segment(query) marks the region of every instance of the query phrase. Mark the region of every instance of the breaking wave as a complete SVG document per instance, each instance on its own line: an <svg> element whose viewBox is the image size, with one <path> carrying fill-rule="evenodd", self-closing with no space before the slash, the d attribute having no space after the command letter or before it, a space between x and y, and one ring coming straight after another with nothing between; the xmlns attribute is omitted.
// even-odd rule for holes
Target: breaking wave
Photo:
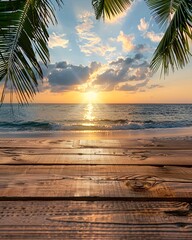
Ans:
<svg viewBox="0 0 192 240"><path fill-rule="evenodd" d="M186 121L188 120L180 121L154 121L150 120L144 121L130 121L127 119L119 119L115 120L103 119L104 120L90 121L85 121L81 120L73 122L74 121L66 121L61 123L44 121L28 121L24 122L19 121L7 122L0 122L0 131L54 131L77 130L132 130L145 129L168 128L175 128L188 127L192 126L192 121Z"/></svg>

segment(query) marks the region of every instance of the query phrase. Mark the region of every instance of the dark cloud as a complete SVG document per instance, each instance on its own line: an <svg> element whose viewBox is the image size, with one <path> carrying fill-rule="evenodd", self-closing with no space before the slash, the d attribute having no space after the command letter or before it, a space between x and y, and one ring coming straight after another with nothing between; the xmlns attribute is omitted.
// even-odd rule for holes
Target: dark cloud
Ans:
<svg viewBox="0 0 192 240"><path fill-rule="evenodd" d="M151 75L149 68L149 64L148 62L144 60L144 55L140 53L136 53L134 57L121 58L117 59L119 60L113 61L109 64L109 68L100 74L98 74L94 82L94 84L98 86L100 90L107 91L115 90L116 89L124 91L135 91L142 87L143 87L147 84L149 79ZM133 83L131 85L130 82L132 82ZM134 81L135 84L133 84ZM124 83L123 85L121 84Z"/></svg>
<svg viewBox="0 0 192 240"><path fill-rule="evenodd" d="M65 61L59 62L54 64L50 64L47 69L41 62L40 64L42 68L44 75L44 79L43 84L39 84L39 90L42 92L48 90L52 92L61 92L74 90L79 91L84 91L84 88L80 88L83 84L88 83L85 85L87 87L86 91L94 89L100 91L110 91L114 90L125 91L142 91L146 89L149 89L161 87L160 85L149 85L148 83L151 76L149 65L144 56L141 52L137 52L134 56L129 56L125 58L122 57L105 65L97 62L91 62L89 66L77 65L70 64Z"/></svg>
<svg viewBox="0 0 192 240"><path fill-rule="evenodd" d="M46 82L45 87L41 86L41 91L49 89L53 92L60 92L73 90L77 90L83 84L88 83L87 87L97 89L101 91L109 91L113 90L128 91L137 91L146 86L150 77L149 63L145 60L143 54L139 52L133 56L129 56L125 58L120 58L108 64L108 68L100 63L96 62L92 62L89 66L78 65L73 65L68 63L64 61L49 65L48 69L43 69L45 76ZM94 72L94 80L90 81L90 77Z"/></svg>
<svg viewBox="0 0 192 240"><path fill-rule="evenodd" d="M136 61L144 58L143 54L139 53L138 53L136 54L135 55L135 56L131 58L132 57L128 57L124 59L125 58L120 58L116 61L113 61L109 64L112 65L117 65L121 64L128 65L131 67L133 63L137 62Z"/></svg>
<svg viewBox="0 0 192 240"><path fill-rule="evenodd" d="M145 56L142 55L144 54L138 53L136 54L134 59L140 60L141 59Z"/></svg>
<svg viewBox="0 0 192 240"><path fill-rule="evenodd" d="M63 91L68 90L73 88L73 86L79 85L87 81L89 77L89 67L85 67L81 65L80 66L68 65L66 64L65 66L61 64L58 64L55 66L62 65L62 68L54 68L48 76L48 80L52 91Z"/></svg>
<svg viewBox="0 0 192 240"><path fill-rule="evenodd" d="M72 90L76 89L77 86L87 82L91 74L101 67L101 64L96 62L92 62L89 66L78 65L80 66L69 64L65 61L61 62L57 62L59 63L49 65L47 69L43 68L44 75L45 79L47 79L48 84L44 89L42 85L41 90L42 91L47 89L49 85L49 89L53 92L59 92Z"/></svg>
<svg viewBox="0 0 192 240"><path fill-rule="evenodd" d="M102 65L103 64L93 61L95 62L91 62L90 67L89 65L90 71L90 73L93 73L99 69Z"/></svg>
<svg viewBox="0 0 192 240"><path fill-rule="evenodd" d="M149 48L146 44L140 44L136 45L134 50L135 52L139 52L142 53L150 50L150 46Z"/></svg>
<svg viewBox="0 0 192 240"><path fill-rule="evenodd" d="M116 88L116 90L123 91L137 91L141 89L141 88L146 86L149 81L149 79L146 80L140 83L134 84L136 85L125 84L121 86Z"/></svg>
<svg viewBox="0 0 192 240"><path fill-rule="evenodd" d="M114 89L116 84L117 84L118 74L118 72L112 69L109 69L107 70L103 73L99 75L97 75L97 79L94 81L94 85L98 85L102 86L102 90L105 91L110 91Z"/></svg>
<svg viewBox="0 0 192 240"><path fill-rule="evenodd" d="M62 62L56 63L56 66L55 67L60 69L64 69L67 68L68 65L66 61L64 61Z"/></svg>

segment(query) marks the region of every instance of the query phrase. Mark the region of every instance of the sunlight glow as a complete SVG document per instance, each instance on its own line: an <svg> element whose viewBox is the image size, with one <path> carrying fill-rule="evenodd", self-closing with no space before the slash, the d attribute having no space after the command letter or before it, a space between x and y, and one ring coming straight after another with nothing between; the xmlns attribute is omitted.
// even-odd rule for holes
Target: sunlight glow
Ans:
<svg viewBox="0 0 192 240"><path fill-rule="evenodd" d="M90 103L86 106L85 111L84 119L89 121L89 123L86 123L86 126L91 126L94 124L90 123L90 122L94 120L95 118L93 115L93 105Z"/></svg>
<svg viewBox="0 0 192 240"><path fill-rule="evenodd" d="M97 92L91 91L85 93L85 98L86 102L91 103L98 101L97 100L98 95Z"/></svg>

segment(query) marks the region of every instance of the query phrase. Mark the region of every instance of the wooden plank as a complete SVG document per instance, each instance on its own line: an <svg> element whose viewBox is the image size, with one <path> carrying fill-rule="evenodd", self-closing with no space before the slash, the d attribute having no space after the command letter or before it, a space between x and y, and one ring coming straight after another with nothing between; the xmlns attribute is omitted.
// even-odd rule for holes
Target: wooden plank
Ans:
<svg viewBox="0 0 192 240"><path fill-rule="evenodd" d="M131 166L111 165L106 167L105 165L90 165L86 166L86 165L75 166L67 165L59 166L55 165L51 166L38 166L34 165L24 166L10 166L8 167L3 165L0 169L0 181L6 181L13 180L12 177L24 178L28 176L33 176L41 179L42 176L47 176L47 179L52 179L54 175L55 179L65 178L64 179L68 178L70 179L76 177L76 179L93 179L95 178L103 180L109 179L116 180L120 179L125 180L134 176L152 176L169 180L172 179L186 181L192 181L192 168L184 167L166 166L162 167L140 166L142 167L135 166Z"/></svg>
<svg viewBox="0 0 192 240"><path fill-rule="evenodd" d="M0 238L3 239L111 239L137 239L192 239L192 224L191 203L181 202L129 202L122 201L96 202L58 201L20 201L16 202L8 201L0 201Z"/></svg>
<svg viewBox="0 0 192 240"><path fill-rule="evenodd" d="M102 165L79 165L75 166L71 165L56 166L58 165L48 166L29 165L25 166L19 165L10 166L2 165L0 169L0 179L2 180L6 178L8 179L14 175L20 175L24 176L29 174L37 176L46 175L50 176L52 175L57 176L61 175L64 177L70 176L85 177L97 176L95 177L103 176L112 177L116 176L123 177L137 175L146 175L155 176L161 178L165 178L169 179L170 178L188 180L192 180L192 168L188 167L166 166L162 167L156 166L157 167L149 166L130 166L112 165L108 166Z"/></svg>
<svg viewBox="0 0 192 240"><path fill-rule="evenodd" d="M16 179L17 182L1 183L0 195L0 199L3 200L7 199L7 200L32 199L53 199L55 200L60 199L67 200L65 199L82 200L92 200L92 201L105 199L108 200L119 200L123 199L130 200L140 200L144 201L153 200L164 200L168 199L173 200L178 200L178 199L187 201L192 199L192 182L178 182L180 181L172 182L174 181L166 182L159 182L153 178L141 179L135 178L126 180L121 180L117 181L113 180L106 180L108 181L97 179L91 180L69 179L55 180L35 179L31 176L27 176L31 179L30 180L22 179L20 180Z"/></svg>
<svg viewBox="0 0 192 240"><path fill-rule="evenodd" d="M61 152L54 149L50 149L53 151L48 151L45 149L27 149L22 151L16 150L11 151L7 150L3 151L3 153L1 149L0 156L0 165L7 164L43 164L41 165L50 164L57 164L55 165L64 164L83 164L112 165L110 164L119 165L145 165L162 166L166 165L179 166L192 166L192 150L137 150L115 149L101 149L97 150L91 149L84 149L81 151L79 151L83 149L68 149L64 151L62 150Z"/></svg>
<svg viewBox="0 0 192 240"><path fill-rule="evenodd" d="M108 140L72 140L54 139L50 140L42 139L19 139L15 140L7 139L4 140L0 139L0 148L18 148L22 149L27 148L48 148L46 149L53 148L59 148L63 149L68 148L127 148L152 149L152 148L157 149L181 149L185 150L192 149L192 138L187 138L183 140L182 138L165 139L161 138L154 138L152 139L130 139Z"/></svg>
<svg viewBox="0 0 192 240"><path fill-rule="evenodd" d="M90 239L188 239L192 239L192 214L191 210L192 192L192 168L181 166L184 164L191 167L192 161L192 143L191 139L184 141L180 139L154 139L148 140L127 140L67 141L58 139L46 140L16 140L0 141L0 239L64 239ZM37 164L51 164L46 166ZM28 200L21 203L21 199ZM153 164L157 166L144 166ZM176 202L178 200L187 202ZM4 164L14 164L9 166ZM167 200L174 202L165 202ZM89 200L89 202L82 201Z"/></svg>
<svg viewBox="0 0 192 240"><path fill-rule="evenodd" d="M10 148L0 148L0 156L31 155L96 155L103 156L101 155L108 156L126 156L143 154L147 156L154 156L158 155L163 156L173 156L171 155L177 156L179 153L180 157L187 155L191 156L192 154L192 149L187 150L177 149L172 150L172 149L142 149L138 149L114 148L84 148L58 149L53 147L48 149L46 148L26 148L22 149L12 148L8 147Z"/></svg>
<svg viewBox="0 0 192 240"><path fill-rule="evenodd" d="M62 149L69 148L73 148L73 147L78 144L75 142L80 142L76 140L70 140L54 139L39 139L41 138L35 139L26 138L28 139L23 139L17 138L19 139L0 139L0 148L16 148L20 149L29 148L39 149L40 148L49 149L50 147L55 148L64 148Z"/></svg>
<svg viewBox="0 0 192 240"><path fill-rule="evenodd" d="M30 166L26 167L22 166L2 166L0 170L0 194L1 200L4 198L15 198L26 197L33 198L37 197L42 198L77 198L81 199L86 198L116 198L139 199L179 199L192 199L192 169L185 167L173 167L169 166L163 167L152 167L144 166L140 167L136 166L101 166L68 166Z"/></svg>
<svg viewBox="0 0 192 240"><path fill-rule="evenodd" d="M80 147L87 148L91 148L89 147L96 148L130 148L149 149L170 149L168 150L175 149L181 149L185 150L192 149L192 139L190 138L183 139L181 138L164 139L162 138L154 138L152 139L141 139L129 140L125 139L113 140L80 140L80 144L79 142Z"/></svg>
<svg viewBox="0 0 192 240"><path fill-rule="evenodd" d="M113 156L111 155L123 156L127 155L130 153L134 152L138 152L138 150L134 150L130 149L131 150L125 149L120 149L122 148L117 149L105 148L96 148L98 149L90 148L71 148L65 149L59 148L54 148L54 146L50 147L52 148L30 148L30 147L22 149L7 147L9 148L1 148L0 151L0 156L4 156L9 155L13 156L16 155L57 155L61 154L64 155L108 155ZM184 150L184 151L188 152L187 151L192 153L192 150ZM141 152L147 152L142 150L141 150Z"/></svg>

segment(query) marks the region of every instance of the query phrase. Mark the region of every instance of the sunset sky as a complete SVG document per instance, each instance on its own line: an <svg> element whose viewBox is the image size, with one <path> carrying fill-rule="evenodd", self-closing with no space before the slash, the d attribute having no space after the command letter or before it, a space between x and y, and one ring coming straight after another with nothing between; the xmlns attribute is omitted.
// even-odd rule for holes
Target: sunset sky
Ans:
<svg viewBox="0 0 192 240"><path fill-rule="evenodd" d="M49 31L50 35L49 47L50 49L51 61L48 69L44 69L45 78L43 84L39 88L40 93L35 97L34 102L55 103L78 103L91 101L101 103L192 103L192 85L191 74L192 62L186 68L168 76L160 78L160 72L152 76L149 70L149 66L150 60L155 49L162 36L162 32L155 23L144 1L138 1L129 8L126 13L110 21L95 20L94 12L91 4L91 0L80 0L76 1L64 0L64 7L57 10L58 25L50 27Z"/></svg>

